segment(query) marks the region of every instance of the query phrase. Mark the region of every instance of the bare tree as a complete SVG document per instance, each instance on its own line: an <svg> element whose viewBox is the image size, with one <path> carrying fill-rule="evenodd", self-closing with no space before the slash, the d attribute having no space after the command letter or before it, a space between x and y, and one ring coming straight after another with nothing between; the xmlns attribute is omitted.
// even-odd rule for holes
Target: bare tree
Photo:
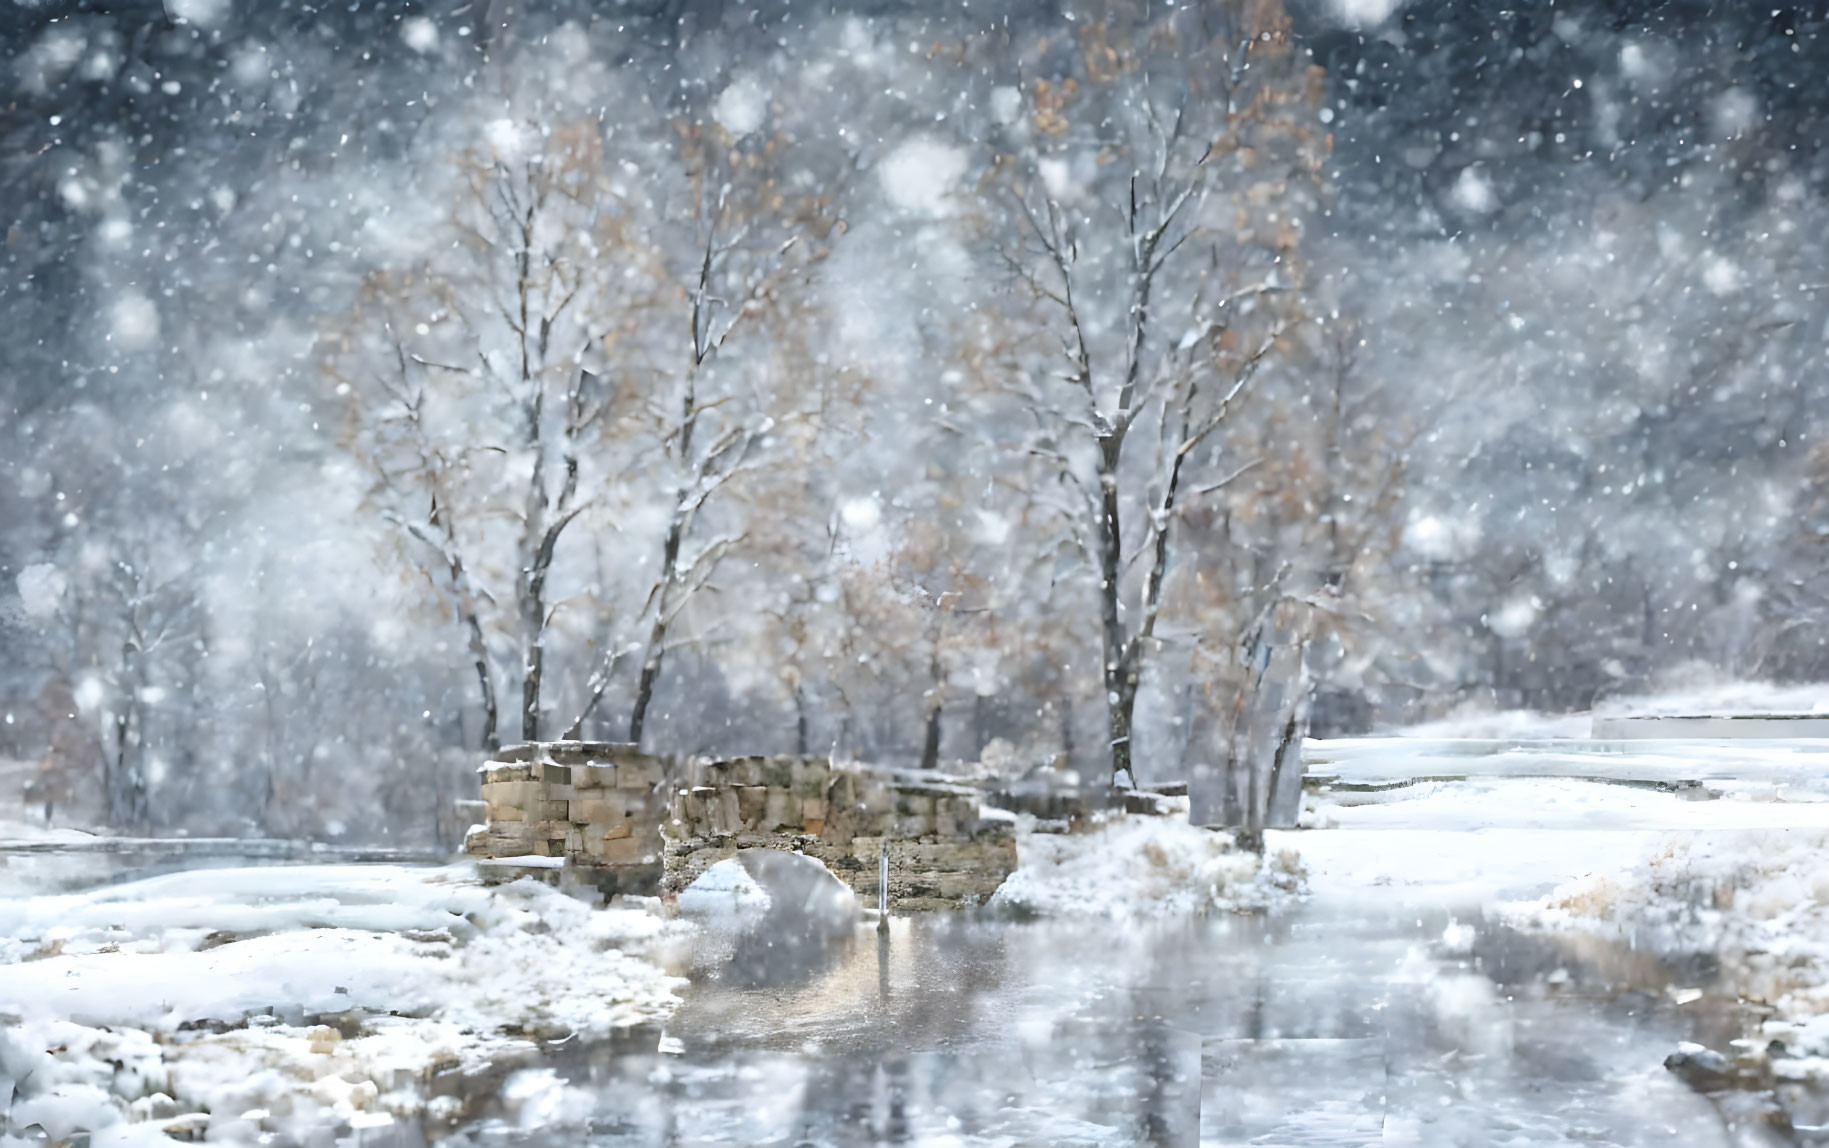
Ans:
<svg viewBox="0 0 1829 1148"><path fill-rule="evenodd" d="M366 295L381 322L372 342L338 344L332 374L354 393L348 441L376 476L371 500L409 542L405 551L446 604L461 629L478 684L482 746L493 749L499 739L499 683L506 678L518 696L518 734L529 741L541 736L548 640L556 610L549 579L566 530L597 505L603 471L586 478L581 463L601 436L613 395L590 364L601 364L647 303L623 288L619 271L639 270L647 258L607 177L602 135L595 123L585 122L545 134L528 124L514 141L474 147L458 159L463 191L448 224L449 246L435 246L416 269L372 274Z"/></svg>
<svg viewBox="0 0 1829 1148"><path fill-rule="evenodd" d="M805 302L793 288L824 253L816 244L830 229L821 197L786 195L776 182L776 150L767 143L730 148L716 128L683 133L690 185L690 232L694 239L692 270L683 291L686 342L663 355L647 416L660 453L663 486L670 504L660 545L660 563L640 614L647 622L628 728L628 741L639 746L676 626L684 612L713 579L722 560L745 539L740 527L700 534L709 502L756 461L758 446L777 428L762 394L740 388L734 369L713 381L734 340L768 319L791 325L793 312Z"/></svg>
<svg viewBox="0 0 1829 1148"><path fill-rule="evenodd" d="M1256 465L1255 459L1184 491L1188 462L1209 443L1296 318L1287 308L1260 322L1265 297L1290 289L1266 267L1262 281L1227 290L1219 276L1198 278L1178 315L1189 333L1168 347L1150 324L1170 264L1201 231L1192 219L1204 197L1211 144L1189 156L1184 113L1178 108L1165 124L1150 117L1157 153L1153 170L1132 174L1126 203L1118 205L1129 288L1119 318L1124 333L1122 353L1107 365L1095 358L1081 283L1079 223L1052 198L1037 204L1020 192L1017 201L1032 244L1029 253L1004 252L1005 262L1037 297L1053 307L1074 401L1062 405L1036 386L1029 396L1042 430L1028 451L1056 468L1061 480L1071 488L1076 539L1095 564L1112 771L1135 782L1131 745L1137 693L1154 640L1180 501L1217 492ZM1060 439L1074 432L1092 441L1089 475ZM1153 414L1154 434L1142 439L1145 456L1127 460L1126 447ZM1127 512L1142 518L1142 537L1126 537Z"/></svg>

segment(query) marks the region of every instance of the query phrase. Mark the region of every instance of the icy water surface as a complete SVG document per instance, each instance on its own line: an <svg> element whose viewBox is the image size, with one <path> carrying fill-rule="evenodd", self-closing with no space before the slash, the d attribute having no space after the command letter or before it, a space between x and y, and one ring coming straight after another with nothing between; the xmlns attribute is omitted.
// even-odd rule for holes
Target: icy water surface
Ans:
<svg viewBox="0 0 1829 1148"><path fill-rule="evenodd" d="M1670 1003L1671 970L1593 943L1568 950L1497 927L1469 927L1441 914L1399 916L1370 907L1361 913L1303 908L1273 919L1225 916L1173 924L1013 922L963 914L897 920L888 938L866 928L808 945L804 920L771 937L769 921L722 951L716 976L700 976L662 1039L620 1048L560 1048L506 1080L485 1118L458 1132L457 1142L634 1145L834 1145L868 1143L1043 1145L1663 1144L1701 1146L1732 1143L1712 1108L1664 1072L1660 1062L1679 1038L1725 1039L1732 1017Z"/></svg>

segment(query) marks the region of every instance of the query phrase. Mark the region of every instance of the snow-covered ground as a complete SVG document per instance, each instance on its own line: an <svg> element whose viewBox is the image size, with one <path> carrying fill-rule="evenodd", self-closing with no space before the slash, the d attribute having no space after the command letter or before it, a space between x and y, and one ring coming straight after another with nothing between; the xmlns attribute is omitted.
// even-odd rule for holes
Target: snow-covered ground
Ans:
<svg viewBox="0 0 1829 1148"><path fill-rule="evenodd" d="M992 896L991 905L1042 916L1106 917L1111 919L1170 918L1204 912L1266 909L1287 903L1300 893L1302 875L1298 856L1286 847L1264 857L1236 848L1231 836L1191 825L1183 817L1113 816L1089 832L1072 834L1024 833L1019 836L1019 867Z"/></svg>
<svg viewBox="0 0 1829 1148"><path fill-rule="evenodd" d="M1719 992L1752 1004L1765 1016L1762 1037L1780 1042L1788 1056L1780 1073L1829 1083L1829 938L1829 831L1819 828L1767 829L1737 832L1690 831L1662 836L1625 864L1572 878L1540 897L1504 907L1504 916L1524 926L1545 931L1578 931L1625 941L1634 948L1674 962L1704 954L1719 966L1714 978Z"/></svg>
<svg viewBox="0 0 1829 1148"><path fill-rule="evenodd" d="M1673 1045L1679 1073L1736 1119L1818 1126L1829 1116L1829 813L1820 781L1808 787L1784 778L1817 748L1773 742L1671 745L1671 759L1719 757L1723 773L1746 772L1752 780L1710 780L1703 787L1675 792L1570 778L1492 776L1420 783L1378 791L1311 795L1297 839L1316 902L1349 905L1375 895L1419 911L1430 909L1521 929L1583 952L1587 937L1670 975L1670 983L1635 985L1729 1018L1717 1049ZM1726 1041L1737 1025L1748 1035L1730 1048ZM1423 775L1438 772L1419 757Z"/></svg>
<svg viewBox="0 0 1829 1148"><path fill-rule="evenodd" d="M1674 683L1668 688L1646 693L1616 695L1599 700L1591 713L1544 713L1526 710L1498 710L1478 702L1468 702L1441 719L1380 731L1380 736L1431 739L1465 738L1518 739L1578 738L1589 736L1593 716L1714 714L1813 713L1829 712L1829 684L1777 685L1772 683L1716 680L1700 673L1693 681Z"/></svg>
<svg viewBox="0 0 1829 1148"><path fill-rule="evenodd" d="M1021 833L1020 867L993 903L1045 921L981 920L969 926L899 921L887 941L856 930L854 909L812 898L837 883L731 861L679 899L677 920L658 906L599 910L534 881L486 888L473 867L313 866L194 870L77 893L0 897L0 1134L92 1135L91 1144L163 1143L166 1134L293 1143L389 1126L417 1137L473 1115L438 1079L471 1073L515 1135L585 1127L624 1100L551 1066L553 1045L665 1020L677 1036L647 1039L638 1077L615 1084L641 1105L667 1104L701 1076L729 1092L726 1141L767 1124L754 1105L773 1094L783 1130L805 1116L822 1073L847 1073L843 1058L785 1042L803 1028L870 1047L884 1024L919 1040L970 1039L987 1072L999 1071L1009 1034L1060 1079L1033 1096L1044 1111L1087 1083L1054 1047L1114 1001L1158 992L1165 967L1195 969L1260 948L1249 928L1314 957L1317 976L1372 937L1380 947L1359 984L1305 981L1296 1030L1350 1044L1382 1023L1378 1007L1338 1006L1367 991L1414 1004L1427 1037L1510 1056L1514 988L1551 1030L1580 1021L1600 1040L1617 1021L1558 1000L1562 979L1501 986L1470 965L1473 938L1507 926L1558 940L1577 934L1656 956L1715 955L1721 991L1767 1004L1767 1032L1793 1052L1774 1070L1808 1080L1829 1074L1829 959L1829 808L1820 794L1757 781L1679 792L1558 777L1482 776L1310 796L1303 829L1270 832L1264 860L1177 818L1115 816L1086 834ZM1614 1056L1591 1102L1618 1118L1629 1083L1644 1113L1675 1105L1651 1034ZM1522 1119L1533 1072L1526 1057L1503 1071L1515 1096L1470 1123ZM1383 1128L1409 1128L1428 1143L1427 1103L1393 1099ZM1213 1017L1241 1006L1223 977L1195 993ZM684 968L693 969L696 1029L676 1011ZM780 934L783 906L824 922L816 946L801 923ZM742 1073L797 1072L798 1098ZM983 994L951 1005L957 985L999 967ZM1280 910L1233 936L1230 910ZM1226 1022L1202 1039L1221 1053L1240 1037ZM1257 983L1284 984L1281 959L1264 956ZM1013 1130L1036 1135L1036 1116L1005 1113ZM751 1059L745 1040L786 1050ZM1407 1088L1437 1069L1404 1068ZM1746 752L1782 756L1795 748L1768 744ZM1279 987L1266 1008L1295 1000ZM1074 989L1081 966L1099 973Z"/></svg>
<svg viewBox="0 0 1829 1148"><path fill-rule="evenodd" d="M264 1131L309 1141L311 1131L440 1120L458 1114L454 1097L428 1101L425 1085L437 1071L477 1071L535 1038L597 1037L669 1015L680 983L653 959L682 928L643 908L599 909L529 879L485 888L470 865L435 868L364 865L203 869L115 885L85 893L0 900L0 1093L11 1134L39 1126L55 1140L94 1130L93 1145L162 1142L164 1132L207 1131L210 1140L251 1141Z"/></svg>

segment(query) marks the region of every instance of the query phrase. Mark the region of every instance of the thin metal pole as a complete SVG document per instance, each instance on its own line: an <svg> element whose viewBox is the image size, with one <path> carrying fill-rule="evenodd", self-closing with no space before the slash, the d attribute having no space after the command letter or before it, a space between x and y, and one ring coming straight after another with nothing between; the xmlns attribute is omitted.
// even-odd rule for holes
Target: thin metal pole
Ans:
<svg viewBox="0 0 1829 1148"><path fill-rule="evenodd" d="M879 855L879 911L878 932L883 933L889 932L889 862L887 844L886 840L882 845Z"/></svg>

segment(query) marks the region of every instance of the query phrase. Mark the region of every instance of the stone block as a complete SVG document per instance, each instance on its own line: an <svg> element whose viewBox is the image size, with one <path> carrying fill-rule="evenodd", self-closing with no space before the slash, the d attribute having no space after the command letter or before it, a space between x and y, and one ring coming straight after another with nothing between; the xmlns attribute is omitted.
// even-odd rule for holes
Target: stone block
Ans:
<svg viewBox="0 0 1829 1148"><path fill-rule="evenodd" d="M570 809L571 801L564 799L550 799L541 803L541 819L546 821L563 822L570 820Z"/></svg>
<svg viewBox="0 0 1829 1148"><path fill-rule="evenodd" d="M743 786L737 790L739 817L744 827L752 829L772 827L761 824L766 815L769 792L765 787L758 785Z"/></svg>
<svg viewBox="0 0 1829 1148"><path fill-rule="evenodd" d="M572 767L572 786L575 796L578 791L605 788L614 788L617 783L617 770L615 764L589 763Z"/></svg>
<svg viewBox="0 0 1829 1148"><path fill-rule="evenodd" d="M615 786L626 789L651 790L661 785L665 778L665 770L662 762L653 758L619 760L615 767Z"/></svg>
<svg viewBox="0 0 1829 1148"><path fill-rule="evenodd" d="M486 782L481 787L481 798L493 808L508 807L526 809L545 798L545 787L540 781L509 781L505 782Z"/></svg>
<svg viewBox="0 0 1829 1148"><path fill-rule="evenodd" d="M785 790L791 788L794 780L793 769L793 758L774 756L759 760L757 784Z"/></svg>
<svg viewBox="0 0 1829 1148"><path fill-rule="evenodd" d="M894 790L888 786L877 783L872 779L858 779L855 789L856 800L854 804L860 807L863 815L870 818L878 818L895 813L896 797Z"/></svg>
<svg viewBox="0 0 1829 1148"><path fill-rule="evenodd" d="M484 768L482 780L486 783L495 783L532 780L531 768L526 763L510 764L489 761Z"/></svg>
<svg viewBox="0 0 1829 1148"><path fill-rule="evenodd" d="M764 759L759 757L739 757L715 763L720 785L742 787L759 786L764 784Z"/></svg>
<svg viewBox="0 0 1829 1148"><path fill-rule="evenodd" d="M569 785L572 780L572 774L571 767L548 761L533 763L536 778L545 782Z"/></svg>
<svg viewBox="0 0 1829 1148"><path fill-rule="evenodd" d="M618 823L627 820L628 813L621 802L606 800L600 797L573 798L569 805L569 820L578 824L601 825Z"/></svg>
<svg viewBox="0 0 1829 1148"><path fill-rule="evenodd" d="M799 801L786 788L765 788L765 808L761 823L762 827L769 829L783 829L798 825L802 814L802 808Z"/></svg>
<svg viewBox="0 0 1829 1148"><path fill-rule="evenodd" d="M798 796L824 798L831 775L830 764L818 759L798 758L793 761L790 770L792 777L792 789Z"/></svg>
<svg viewBox="0 0 1829 1148"><path fill-rule="evenodd" d="M890 823L890 836L901 841L912 841L927 838L933 838L936 834L936 821L931 815L911 814L904 815L898 814Z"/></svg>
<svg viewBox="0 0 1829 1148"><path fill-rule="evenodd" d="M463 845L463 852L470 855L487 855L487 848L489 837L489 832L487 826L481 825L470 826L466 832Z"/></svg>
<svg viewBox="0 0 1829 1148"><path fill-rule="evenodd" d="M717 832L727 834L735 834L743 828L737 791L731 788L725 788L717 791L713 828Z"/></svg>
<svg viewBox="0 0 1829 1148"><path fill-rule="evenodd" d="M826 788L826 798L840 809L848 809L858 803L858 780L855 774L847 770L833 770Z"/></svg>
<svg viewBox="0 0 1829 1148"><path fill-rule="evenodd" d="M518 806L490 804L488 808L488 819L490 823L511 822L520 822L525 820L525 811Z"/></svg>
<svg viewBox="0 0 1829 1148"><path fill-rule="evenodd" d="M534 841L517 838L503 837L492 833L485 844L483 855L492 858L509 858L529 855L534 853Z"/></svg>
<svg viewBox="0 0 1829 1148"><path fill-rule="evenodd" d="M880 836L855 836L850 843L848 854L862 863L874 873L884 844L884 838Z"/></svg>
<svg viewBox="0 0 1829 1148"><path fill-rule="evenodd" d="M601 856L603 860L612 863L639 863L644 861L648 856L657 852L649 843L633 836L618 838L606 838L603 842Z"/></svg>

